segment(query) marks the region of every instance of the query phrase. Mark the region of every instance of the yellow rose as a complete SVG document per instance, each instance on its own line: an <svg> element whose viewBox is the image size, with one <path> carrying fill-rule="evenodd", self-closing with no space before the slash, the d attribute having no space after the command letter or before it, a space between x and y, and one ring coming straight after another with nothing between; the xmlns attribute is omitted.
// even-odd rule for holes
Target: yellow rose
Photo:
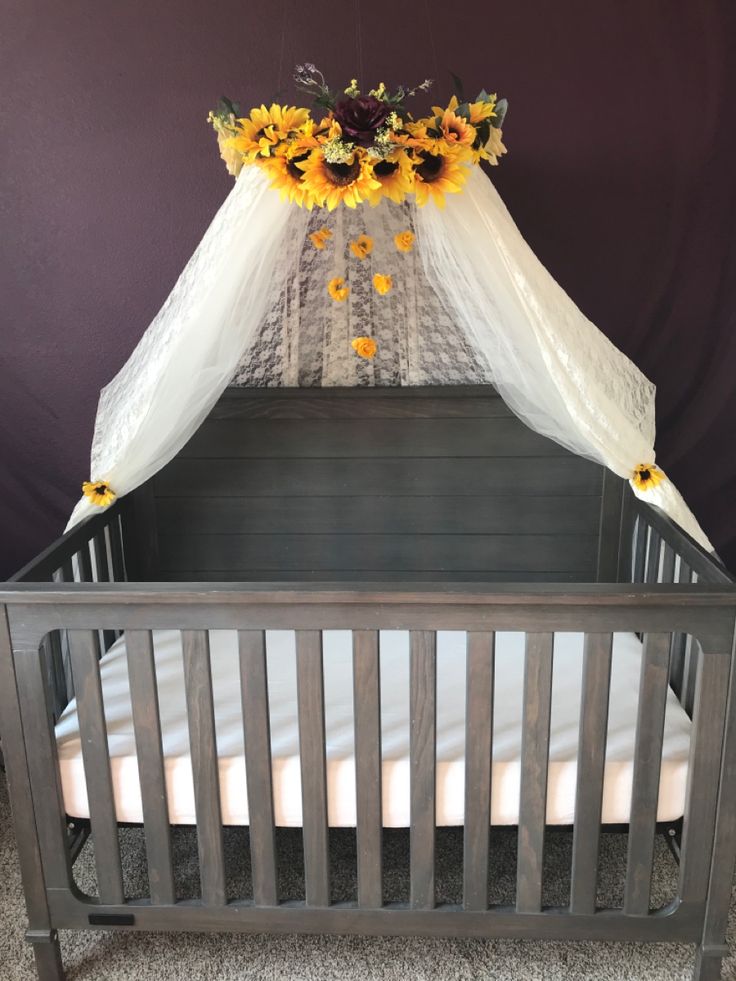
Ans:
<svg viewBox="0 0 736 981"><path fill-rule="evenodd" d="M374 243L372 238L365 234L361 234L358 239L350 242L350 248L353 253L358 259L363 260L372 252Z"/></svg>
<svg viewBox="0 0 736 981"><path fill-rule="evenodd" d="M349 293L349 287L345 286L345 280L341 277L334 277L328 284L327 288L330 295L335 301L340 302L345 301Z"/></svg>
<svg viewBox="0 0 736 981"><path fill-rule="evenodd" d="M366 336L358 337L352 340L351 345L359 356L367 359L371 359L375 356L377 349L377 344L374 339Z"/></svg>
<svg viewBox="0 0 736 981"><path fill-rule="evenodd" d="M392 277L389 275L378 274L378 273L373 276L373 284L376 291L381 295L387 294L392 288Z"/></svg>
<svg viewBox="0 0 736 981"><path fill-rule="evenodd" d="M395 235L394 240L396 247L400 252L407 253L412 250L415 237L411 231L406 230Z"/></svg>
<svg viewBox="0 0 736 981"><path fill-rule="evenodd" d="M314 247L320 250L324 250L328 241L332 236L332 232L328 228L323 228L310 234L309 237Z"/></svg>

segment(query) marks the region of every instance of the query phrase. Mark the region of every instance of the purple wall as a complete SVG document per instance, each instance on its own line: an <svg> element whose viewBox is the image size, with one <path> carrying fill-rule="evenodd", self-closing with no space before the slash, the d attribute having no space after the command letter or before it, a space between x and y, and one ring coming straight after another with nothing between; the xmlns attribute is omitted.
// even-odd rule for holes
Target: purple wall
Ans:
<svg viewBox="0 0 736 981"><path fill-rule="evenodd" d="M658 461L676 480L719 549L736 566L736 451L736 131L733 124L736 87L736 20L732 0L601 4L523 0L498 5L425 2L364 5L358 32L352 3L326 1L291 3L175 0L67 0L5 0L0 15L0 50L2 181L0 400L0 573L10 573L59 533L88 473L88 455L98 390L119 369L159 307L230 185L204 117L222 92L248 105L270 100L280 87L291 99L290 68L296 61L313 60L337 86L360 72L355 38L360 33L365 81L412 82L434 75L438 101L448 98L447 68L462 75L469 91L485 86L510 97L511 109L505 132L510 152L493 176L528 241L579 305L658 385Z"/></svg>

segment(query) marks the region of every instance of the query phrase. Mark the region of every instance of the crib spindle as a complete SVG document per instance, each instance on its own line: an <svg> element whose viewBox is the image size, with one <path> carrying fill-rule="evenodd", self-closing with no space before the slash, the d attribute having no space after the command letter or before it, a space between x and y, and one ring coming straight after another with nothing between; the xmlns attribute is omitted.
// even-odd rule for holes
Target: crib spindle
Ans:
<svg viewBox="0 0 736 981"><path fill-rule="evenodd" d="M494 681L495 633L471 632L467 636L466 713L463 881L463 905L466 910L484 911L488 906L488 871L492 784L491 779Z"/></svg>
<svg viewBox="0 0 736 981"><path fill-rule="evenodd" d="M69 635L84 767L100 902L111 904L122 904L124 900L120 854L105 716L99 669L99 645L97 633L89 630L72 630Z"/></svg>
<svg viewBox="0 0 736 981"><path fill-rule="evenodd" d="M226 897L218 764L208 631L193 631L182 631L183 660L190 744L194 788L201 890L203 903L208 906L225 905Z"/></svg>
<svg viewBox="0 0 736 981"><path fill-rule="evenodd" d="M650 526L649 533L645 579L646 584L655 584L659 582L660 570L660 561L662 541L660 533Z"/></svg>
<svg viewBox="0 0 736 981"><path fill-rule="evenodd" d="M306 902L308 906L325 907L330 903L326 762L322 635L320 631L298 630L296 636L298 711L302 795L302 813Z"/></svg>
<svg viewBox="0 0 736 981"><path fill-rule="evenodd" d="M595 910L599 851L600 826L602 807L613 637L609 634L585 634L581 712L579 731L575 815L574 823L570 909L572 913L592 914Z"/></svg>
<svg viewBox="0 0 736 981"><path fill-rule="evenodd" d="M174 904L175 896L167 796L153 644L151 631L127 630L126 635L127 660L141 795L151 901L155 904Z"/></svg>
<svg viewBox="0 0 736 981"><path fill-rule="evenodd" d="M258 906L274 906L278 903L275 829L272 778L270 725L265 638L265 632L242 630L238 632L245 755L250 834L250 848L254 902Z"/></svg>
<svg viewBox="0 0 736 981"><path fill-rule="evenodd" d="M670 633L646 634L643 649L633 773L632 800L630 816L624 912L631 915L646 915L649 910L651 879L658 801L669 666Z"/></svg>
<svg viewBox="0 0 736 981"><path fill-rule="evenodd" d="M379 908L382 904L382 806L380 664L377 631L357 630L353 632L353 664L356 780L358 905L362 908Z"/></svg>
<svg viewBox="0 0 736 981"><path fill-rule="evenodd" d="M648 537L648 527L641 515L637 515L635 526L634 537L632 579L632 583L642 583L644 579L647 541Z"/></svg>
<svg viewBox="0 0 736 981"><path fill-rule="evenodd" d="M94 562L96 581L101 583L111 581L111 575L105 530L104 526L92 539L91 543ZM103 650L107 651L112 645L116 638L115 632L111 630L102 630L101 634Z"/></svg>
<svg viewBox="0 0 736 981"><path fill-rule="evenodd" d="M93 581L91 557L90 552L89 542L86 542L75 555L78 561L80 581L84 583L90 583Z"/></svg>
<svg viewBox="0 0 736 981"><path fill-rule="evenodd" d="M410 906L415 909L433 909L435 905L436 776L436 634L431 631L410 631Z"/></svg>
<svg viewBox="0 0 736 981"><path fill-rule="evenodd" d="M553 633L528 633L526 637L521 760L521 782L519 814L516 911L532 913L541 911L544 844L551 706L553 653Z"/></svg>
<svg viewBox="0 0 736 981"><path fill-rule="evenodd" d="M124 582L127 578L125 570L125 566L121 527L119 514L115 514L107 528L109 540L109 551L112 581L117 582Z"/></svg>

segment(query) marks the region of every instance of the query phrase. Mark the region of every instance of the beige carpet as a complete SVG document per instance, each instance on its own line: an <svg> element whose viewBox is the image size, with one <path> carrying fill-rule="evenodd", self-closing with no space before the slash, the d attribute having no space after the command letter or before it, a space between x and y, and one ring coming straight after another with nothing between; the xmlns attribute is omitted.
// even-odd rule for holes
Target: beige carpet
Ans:
<svg viewBox="0 0 736 981"><path fill-rule="evenodd" d="M521 981L690 981L693 959L692 948L670 945L563 943L453 939L270 936L83 932L62 934L62 951L69 981L234 981L241 978L262 981L374 981ZM23 939L25 916L4 780L0 778L0 981L32 981L35 977L30 949ZM550 834L546 863L546 903L563 902L569 883L569 834ZM625 837L607 834L602 841L600 901L616 901L621 895ZM440 835L437 877L439 898L455 899L460 887L457 871L462 839L453 829ZM348 898L354 888L354 840L350 832L337 832L332 843L333 898ZM400 898L407 888L408 838L404 832L392 832L386 839L386 887L389 898ZM493 901L503 901L513 887L515 853L513 836L502 832L494 840L494 860L490 880ZM145 893L144 852L141 831L133 829L122 832L126 887L130 895ZM248 886L247 832L235 828L226 834L229 883L234 892ZM197 891L196 845L192 831L177 830L174 844L182 894ZM298 832L288 831L278 834L282 860L282 889L297 894L301 850ZM658 841L653 887L655 901L664 902L674 894L677 867L665 845ZM77 863L77 882L90 892L94 885L92 849L88 845ZM736 979L736 957L725 963L724 980Z"/></svg>

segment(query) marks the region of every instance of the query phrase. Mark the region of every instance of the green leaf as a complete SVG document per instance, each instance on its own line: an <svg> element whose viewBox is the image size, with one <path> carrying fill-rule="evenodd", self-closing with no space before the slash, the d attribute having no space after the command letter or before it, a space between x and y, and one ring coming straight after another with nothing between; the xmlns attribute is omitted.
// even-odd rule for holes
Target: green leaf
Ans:
<svg viewBox="0 0 736 981"><path fill-rule="evenodd" d="M464 89L463 83L459 76L452 72L450 72L451 77L455 88L455 92L458 98L459 103L465 102Z"/></svg>
<svg viewBox="0 0 736 981"><path fill-rule="evenodd" d="M508 109L508 99L502 98L496 104L495 111L496 115L490 120L494 128L501 128L505 119Z"/></svg>

